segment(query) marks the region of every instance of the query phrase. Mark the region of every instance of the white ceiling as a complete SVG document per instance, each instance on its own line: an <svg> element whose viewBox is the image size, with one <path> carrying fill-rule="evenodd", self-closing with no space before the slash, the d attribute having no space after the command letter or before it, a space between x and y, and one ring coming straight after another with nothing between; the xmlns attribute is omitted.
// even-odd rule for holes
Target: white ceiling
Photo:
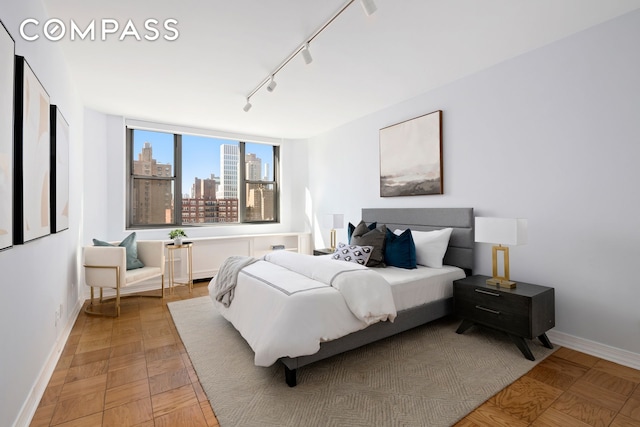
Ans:
<svg viewBox="0 0 640 427"><path fill-rule="evenodd" d="M132 36L120 42L117 35L108 36L107 42L63 39L61 43L79 93L87 107L104 112L138 119L255 135L290 138L304 138L316 135L358 118L415 96L640 7L640 0L376 0L378 12L367 17L357 0L313 41L310 48L314 61L306 66L301 57L296 57L276 75L277 87L271 94L263 87L252 99L253 108L246 114L243 110L246 96L321 25L345 4L343 0L44 0L50 16L68 23L72 19L83 29L92 19L116 18L122 26L131 18L142 35L147 34L142 23L149 18L178 20L179 38L175 41L136 41Z"/></svg>

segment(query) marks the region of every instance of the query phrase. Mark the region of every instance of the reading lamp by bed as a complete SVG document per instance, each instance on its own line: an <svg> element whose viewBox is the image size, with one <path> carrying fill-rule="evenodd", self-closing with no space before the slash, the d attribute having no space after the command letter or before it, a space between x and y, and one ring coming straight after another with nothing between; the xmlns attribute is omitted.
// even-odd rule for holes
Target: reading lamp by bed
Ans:
<svg viewBox="0 0 640 427"><path fill-rule="evenodd" d="M344 228L344 214L326 214L324 223L325 228L330 228L330 247L332 251L335 251L337 245L336 238L336 229L340 229Z"/></svg>
<svg viewBox="0 0 640 427"><path fill-rule="evenodd" d="M514 288L517 284L510 280L509 269L509 247L502 245L523 245L527 243L527 220L518 218L505 218L475 217L475 242L484 243L493 243L492 252L492 277L485 282L489 285L498 286L508 288ZM503 262L503 274L499 276L498 269L498 252L502 252Z"/></svg>

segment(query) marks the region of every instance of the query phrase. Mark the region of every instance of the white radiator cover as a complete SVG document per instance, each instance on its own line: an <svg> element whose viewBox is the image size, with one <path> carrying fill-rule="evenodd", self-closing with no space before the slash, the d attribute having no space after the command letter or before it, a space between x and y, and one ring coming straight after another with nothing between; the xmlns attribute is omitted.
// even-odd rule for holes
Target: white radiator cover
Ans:
<svg viewBox="0 0 640 427"><path fill-rule="evenodd" d="M272 246L283 245L285 250L307 254L311 254L311 233L279 233L277 234L251 235L227 237L205 238L193 239L193 279L200 279L213 277L217 272L219 267L226 258L233 255L239 255L261 257L272 250ZM179 275L186 276L187 272L186 251L179 251L183 253L176 257L175 271Z"/></svg>

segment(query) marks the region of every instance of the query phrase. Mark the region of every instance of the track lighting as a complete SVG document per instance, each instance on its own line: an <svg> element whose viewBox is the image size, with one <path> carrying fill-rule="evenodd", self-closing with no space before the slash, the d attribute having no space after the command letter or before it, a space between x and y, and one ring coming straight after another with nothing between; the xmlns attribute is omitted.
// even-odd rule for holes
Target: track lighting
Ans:
<svg viewBox="0 0 640 427"><path fill-rule="evenodd" d="M301 54L306 64L310 64L313 60L312 56L309 49L309 44L351 5L358 0L348 0L324 23L315 30L310 36L306 38L304 44L298 47L287 57L265 78L246 96L246 104L243 109L246 113L251 109L252 105L249 101L252 96L266 85L266 91L273 92L277 84L274 79L275 75L291 61L296 55ZM377 8L374 0L359 0L367 16L376 12Z"/></svg>
<svg viewBox="0 0 640 427"><path fill-rule="evenodd" d="M304 61L307 65L311 63L313 60L312 56L309 50L309 43L305 43L305 44L302 50L302 54Z"/></svg>
<svg viewBox="0 0 640 427"><path fill-rule="evenodd" d="M248 99L247 97L245 106L243 108L244 112L248 112L251 109L252 105L250 102L249 97Z"/></svg>
<svg viewBox="0 0 640 427"><path fill-rule="evenodd" d="M269 92L273 92L277 85L277 84L274 79L274 75L273 77L272 75L269 84L267 85L267 89Z"/></svg>
<svg viewBox="0 0 640 427"><path fill-rule="evenodd" d="M377 9L377 7L374 0L361 0L361 4L365 12L368 16L372 15Z"/></svg>

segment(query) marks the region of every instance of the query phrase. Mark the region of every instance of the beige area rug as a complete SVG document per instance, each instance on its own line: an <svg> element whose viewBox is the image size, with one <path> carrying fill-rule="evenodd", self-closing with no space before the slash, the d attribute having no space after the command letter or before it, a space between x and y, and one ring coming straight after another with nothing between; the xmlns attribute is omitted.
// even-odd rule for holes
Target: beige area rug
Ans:
<svg viewBox="0 0 640 427"><path fill-rule="evenodd" d="M169 303L169 307L177 328L221 427L243 426L450 426L509 384L533 368L535 364L553 352L536 341L528 342L537 362L527 360L505 334L474 326L462 335L455 334L459 321L453 318L445 318L338 356L298 369L298 385L292 389L285 384L283 366L279 363L267 368L254 366L253 352L234 327L219 314L208 296Z"/></svg>

